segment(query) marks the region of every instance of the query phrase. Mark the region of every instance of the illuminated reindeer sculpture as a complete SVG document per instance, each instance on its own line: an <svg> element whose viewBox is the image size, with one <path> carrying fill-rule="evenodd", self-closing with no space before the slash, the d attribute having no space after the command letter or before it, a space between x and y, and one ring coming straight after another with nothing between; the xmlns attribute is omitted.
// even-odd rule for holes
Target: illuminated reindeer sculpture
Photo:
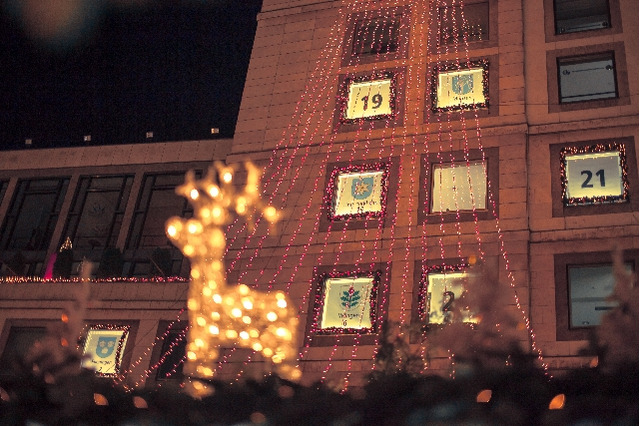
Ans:
<svg viewBox="0 0 640 426"><path fill-rule="evenodd" d="M261 214L271 225L277 221L278 211L273 207L263 205L259 197L260 170L252 164L247 162L247 182L242 192L236 192L232 185L234 168L216 163L202 180L196 181L193 171L187 173L184 184L175 189L177 193L187 198L194 208L194 217L187 219L173 217L168 220L166 230L168 237L191 260L191 282L188 298L188 304L190 325L185 373L193 379L190 383L192 396L204 396L212 393L207 384L214 375L220 346L237 346L251 349L260 353L274 364L276 372L286 379L295 380L301 376L295 364L297 352L295 335L298 319L284 292L262 293L251 289L244 284L227 286L223 259L226 243L224 228L230 221L233 212L246 217L250 228L254 226L254 215Z"/></svg>

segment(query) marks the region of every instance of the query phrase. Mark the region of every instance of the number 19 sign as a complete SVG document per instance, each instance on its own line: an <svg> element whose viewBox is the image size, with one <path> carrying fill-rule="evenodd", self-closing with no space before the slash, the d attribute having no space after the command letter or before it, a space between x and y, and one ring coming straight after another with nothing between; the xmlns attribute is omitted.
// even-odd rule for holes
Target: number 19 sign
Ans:
<svg viewBox="0 0 640 426"><path fill-rule="evenodd" d="M349 84L348 89L348 96L346 108L344 114L345 119L350 120L380 116L391 115L393 112L391 104L392 86L392 82L391 78L366 81L354 81Z"/></svg>

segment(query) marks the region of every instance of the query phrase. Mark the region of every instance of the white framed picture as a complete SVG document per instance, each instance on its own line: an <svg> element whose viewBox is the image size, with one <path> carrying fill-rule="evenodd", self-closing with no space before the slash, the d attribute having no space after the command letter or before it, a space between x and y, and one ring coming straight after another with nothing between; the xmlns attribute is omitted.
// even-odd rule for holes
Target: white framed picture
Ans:
<svg viewBox="0 0 640 426"><path fill-rule="evenodd" d="M117 375L120 371L124 349L127 342L129 331L129 326L92 325L89 329L84 343L82 367L93 370L99 375L108 377Z"/></svg>
<svg viewBox="0 0 640 426"><path fill-rule="evenodd" d="M437 86L435 104L435 110L456 109L467 108L475 106L486 106L488 102L487 80L488 76L488 71L486 65L482 64L468 69L462 69L442 70L437 73Z"/></svg>
<svg viewBox="0 0 640 426"><path fill-rule="evenodd" d="M384 169L364 170L345 170L336 170L332 179L333 185L333 198L331 208L331 216L334 218L355 215L377 215L382 214L384 206L384 187L385 173Z"/></svg>
<svg viewBox="0 0 640 426"><path fill-rule="evenodd" d="M372 299L375 294L374 289L375 281L373 277L326 277L323 283L323 295L321 315L318 329L323 330L347 329L354 330L372 329L373 324L371 315Z"/></svg>
<svg viewBox="0 0 640 426"><path fill-rule="evenodd" d="M624 195L625 191L624 178L620 151L616 149L611 151L564 153L563 157L565 177L564 182L565 201L570 204L583 202L583 203L617 199L621 199Z"/></svg>
<svg viewBox="0 0 640 426"><path fill-rule="evenodd" d="M360 81L356 80L352 80L347 83L346 104L344 110L343 118L348 121L353 120L389 116L393 114L393 78L390 76L378 79Z"/></svg>

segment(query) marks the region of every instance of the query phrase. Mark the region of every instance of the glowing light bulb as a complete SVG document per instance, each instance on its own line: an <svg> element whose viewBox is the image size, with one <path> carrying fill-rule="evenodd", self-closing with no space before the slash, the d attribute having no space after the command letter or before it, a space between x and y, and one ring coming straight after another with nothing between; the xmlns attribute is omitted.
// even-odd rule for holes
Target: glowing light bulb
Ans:
<svg viewBox="0 0 640 426"><path fill-rule="evenodd" d="M199 191L195 188L190 191L190 196L192 200L195 200L199 198Z"/></svg>

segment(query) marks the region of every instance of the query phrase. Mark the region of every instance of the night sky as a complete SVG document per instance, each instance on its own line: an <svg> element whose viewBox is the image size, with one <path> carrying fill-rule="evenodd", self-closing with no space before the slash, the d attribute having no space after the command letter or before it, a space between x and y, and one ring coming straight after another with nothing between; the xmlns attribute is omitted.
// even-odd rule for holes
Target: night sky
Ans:
<svg viewBox="0 0 640 426"><path fill-rule="evenodd" d="M145 142L147 131L153 131L153 141L167 141L229 137L233 134L256 26L256 17L262 0L0 0L0 90L0 149L25 148L25 138L33 139L31 148ZM220 135L211 135L211 127L220 128ZM58 4L64 4L63 10L46 8ZM92 142L82 140L90 133Z"/></svg>

